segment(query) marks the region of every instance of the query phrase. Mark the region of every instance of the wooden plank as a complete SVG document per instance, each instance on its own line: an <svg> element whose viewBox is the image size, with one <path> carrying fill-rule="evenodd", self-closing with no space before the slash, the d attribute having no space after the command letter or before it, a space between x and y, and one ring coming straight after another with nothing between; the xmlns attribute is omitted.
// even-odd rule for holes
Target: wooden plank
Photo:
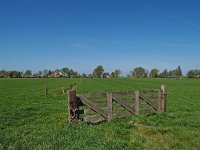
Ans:
<svg viewBox="0 0 200 150"><path fill-rule="evenodd" d="M116 106L113 106L113 111L118 110L125 110L123 109L125 108L120 105Z"/></svg>
<svg viewBox="0 0 200 150"><path fill-rule="evenodd" d="M139 105L140 107L149 106L147 103L141 103L143 104L140 103Z"/></svg>
<svg viewBox="0 0 200 150"><path fill-rule="evenodd" d="M85 94L77 94L78 97L87 98L85 99L92 98L105 97L106 97L106 93L87 93Z"/></svg>
<svg viewBox="0 0 200 150"><path fill-rule="evenodd" d="M157 110L157 107L152 104L151 99L148 98L144 96L144 94L140 92L140 98L144 100L145 102L151 106L156 110Z"/></svg>
<svg viewBox="0 0 200 150"><path fill-rule="evenodd" d="M140 93L141 92L137 91L135 93L135 115L139 115L139 105Z"/></svg>
<svg viewBox="0 0 200 150"><path fill-rule="evenodd" d="M105 118L101 116L99 116L93 115L95 116L90 116L84 117L84 121L86 122L97 123L105 120Z"/></svg>
<svg viewBox="0 0 200 150"><path fill-rule="evenodd" d="M148 95L144 95L150 99L154 100L158 100L158 94L156 95L152 95L154 96Z"/></svg>
<svg viewBox="0 0 200 150"><path fill-rule="evenodd" d="M108 121L111 121L113 118L113 112L112 99L112 93L107 93L107 100L108 114Z"/></svg>
<svg viewBox="0 0 200 150"><path fill-rule="evenodd" d="M98 101L94 100L96 101L91 101L94 102L96 104L107 104L107 100L96 100Z"/></svg>
<svg viewBox="0 0 200 150"><path fill-rule="evenodd" d="M135 98L120 98L120 101L128 103L126 102L134 102L135 100Z"/></svg>
<svg viewBox="0 0 200 150"><path fill-rule="evenodd" d="M87 109L85 109L80 112L84 112L82 113L86 115L94 114L97 113L95 114L99 114L93 110L89 108ZM108 111L108 108L106 107L102 107L104 108L100 108L106 112Z"/></svg>
<svg viewBox="0 0 200 150"><path fill-rule="evenodd" d="M83 104L87 106L94 111L98 113L103 117L107 119L108 117L106 112L102 109L96 106L96 104L88 100L81 97L80 98Z"/></svg>
<svg viewBox="0 0 200 150"><path fill-rule="evenodd" d="M120 104L120 105L126 109L133 114L135 114L135 108L133 108L129 106L123 102L118 99L117 97L113 96L113 100Z"/></svg>
<svg viewBox="0 0 200 150"><path fill-rule="evenodd" d="M140 113L149 113L153 112L153 109L144 109L140 110Z"/></svg>
<svg viewBox="0 0 200 150"><path fill-rule="evenodd" d="M119 96L130 95L134 95L135 91L124 91L122 92L113 92L113 96Z"/></svg>
<svg viewBox="0 0 200 150"><path fill-rule="evenodd" d="M107 100L88 100L90 101L97 105L98 104L103 104L107 105Z"/></svg>
<svg viewBox="0 0 200 150"><path fill-rule="evenodd" d="M149 94L154 93L152 94L157 94L157 93L159 89L154 89L150 90L138 90L144 94Z"/></svg>
<svg viewBox="0 0 200 150"><path fill-rule="evenodd" d="M117 113L113 113L113 117L118 118L126 117L134 114L130 113L131 112L119 112Z"/></svg>
<svg viewBox="0 0 200 150"><path fill-rule="evenodd" d="M96 112L90 109L84 109L84 115L89 115L97 113Z"/></svg>

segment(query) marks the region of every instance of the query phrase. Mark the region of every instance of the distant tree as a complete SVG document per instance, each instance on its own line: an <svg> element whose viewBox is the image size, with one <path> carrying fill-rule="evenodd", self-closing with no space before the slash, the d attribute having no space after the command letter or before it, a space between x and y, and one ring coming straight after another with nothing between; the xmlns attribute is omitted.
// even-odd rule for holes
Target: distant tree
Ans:
<svg viewBox="0 0 200 150"><path fill-rule="evenodd" d="M73 78L75 74L76 73L72 70L74 69L70 69L68 73L68 76L71 78Z"/></svg>
<svg viewBox="0 0 200 150"><path fill-rule="evenodd" d="M115 73L113 72L111 72L111 78L115 78Z"/></svg>
<svg viewBox="0 0 200 150"><path fill-rule="evenodd" d="M127 76L127 78L131 78L132 74L133 73L128 73Z"/></svg>
<svg viewBox="0 0 200 150"><path fill-rule="evenodd" d="M67 76L71 78L80 78L82 76L80 74L72 69L71 68L68 72Z"/></svg>
<svg viewBox="0 0 200 150"><path fill-rule="evenodd" d="M87 74L89 75L86 77L91 78L93 77L92 74Z"/></svg>
<svg viewBox="0 0 200 150"><path fill-rule="evenodd" d="M81 76L81 78L87 78L87 74L85 73L84 72Z"/></svg>
<svg viewBox="0 0 200 150"><path fill-rule="evenodd" d="M8 73L10 78L21 78L23 73L19 71L13 70L14 71L9 71Z"/></svg>
<svg viewBox="0 0 200 150"><path fill-rule="evenodd" d="M70 69L67 67L65 67L61 69L61 73L62 73L64 77L69 77L69 73Z"/></svg>
<svg viewBox="0 0 200 150"><path fill-rule="evenodd" d="M148 76L148 72L143 68L141 67L137 67L133 69L135 70L132 71L132 76L136 78L146 78Z"/></svg>
<svg viewBox="0 0 200 150"><path fill-rule="evenodd" d="M168 70L167 76L170 77L175 77L175 70L170 70L169 72Z"/></svg>
<svg viewBox="0 0 200 150"><path fill-rule="evenodd" d="M115 70L115 71L111 73L111 77L113 78L117 78L120 77L121 73L120 69L119 69Z"/></svg>
<svg viewBox="0 0 200 150"><path fill-rule="evenodd" d="M190 78L200 78L200 70L196 70L198 69L194 70L189 70L187 74L187 77Z"/></svg>
<svg viewBox="0 0 200 150"><path fill-rule="evenodd" d="M194 78L195 74L193 70L189 70L187 74L187 77L190 78Z"/></svg>
<svg viewBox="0 0 200 150"><path fill-rule="evenodd" d="M32 75L32 71L30 70L26 70L23 76L26 77L31 77Z"/></svg>
<svg viewBox="0 0 200 150"><path fill-rule="evenodd" d="M1 70L0 73L0 78L4 78L3 70Z"/></svg>
<svg viewBox="0 0 200 150"><path fill-rule="evenodd" d="M102 78L103 76L104 70L103 66L100 65L96 67L93 72L93 77L96 78Z"/></svg>
<svg viewBox="0 0 200 150"><path fill-rule="evenodd" d="M159 75L159 70L155 68L151 70L149 76L153 78L157 78Z"/></svg>
<svg viewBox="0 0 200 150"><path fill-rule="evenodd" d="M44 77L48 77L48 74L49 70L45 69L44 68L42 75Z"/></svg>
<svg viewBox="0 0 200 150"><path fill-rule="evenodd" d="M177 77L182 77L182 71L180 66L179 65L175 71L176 78Z"/></svg>
<svg viewBox="0 0 200 150"><path fill-rule="evenodd" d="M42 76L42 71L38 71L38 75L41 76Z"/></svg>
<svg viewBox="0 0 200 150"><path fill-rule="evenodd" d="M80 78L82 76L77 72L76 78Z"/></svg>
<svg viewBox="0 0 200 150"><path fill-rule="evenodd" d="M50 69L48 72L48 77L52 75L52 71Z"/></svg>
<svg viewBox="0 0 200 150"><path fill-rule="evenodd" d="M167 78L168 76L168 72L166 68L160 75L162 78Z"/></svg>
<svg viewBox="0 0 200 150"><path fill-rule="evenodd" d="M9 76L9 75L8 71L4 70L1 70L0 73L0 78L8 78Z"/></svg>

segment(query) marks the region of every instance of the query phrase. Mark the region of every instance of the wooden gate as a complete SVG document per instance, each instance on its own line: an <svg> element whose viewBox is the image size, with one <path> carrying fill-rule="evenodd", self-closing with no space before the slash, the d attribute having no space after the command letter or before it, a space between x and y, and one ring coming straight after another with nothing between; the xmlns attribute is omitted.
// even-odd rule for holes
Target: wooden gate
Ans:
<svg viewBox="0 0 200 150"><path fill-rule="evenodd" d="M69 121L82 120L86 122L89 122L96 123L100 121L107 120L109 121L115 118L119 118L124 117L130 115L138 115L142 113L150 113L155 111L164 112L166 111L166 103L167 93L166 86L162 85L160 89L146 90L131 91L123 92L101 93L87 94L76 94L76 90L69 90L68 93L68 103L69 117Z"/></svg>

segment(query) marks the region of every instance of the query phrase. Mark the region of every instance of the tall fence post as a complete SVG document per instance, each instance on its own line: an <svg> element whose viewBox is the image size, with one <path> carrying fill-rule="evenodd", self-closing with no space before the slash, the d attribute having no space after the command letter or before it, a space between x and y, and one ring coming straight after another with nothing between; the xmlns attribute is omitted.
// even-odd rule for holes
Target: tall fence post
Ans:
<svg viewBox="0 0 200 150"><path fill-rule="evenodd" d="M48 88L46 84L45 89L45 96L49 95L48 94Z"/></svg>
<svg viewBox="0 0 200 150"><path fill-rule="evenodd" d="M162 112L166 112L166 106L167 92L167 86L166 85L162 85L161 88L161 104L160 102L161 110Z"/></svg>
<svg viewBox="0 0 200 150"><path fill-rule="evenodd" d="M68 113L69 115L68 119L70 122L78 120L78 108L76 94L76 90L68 90Z"/></svg>
<svg viewBox="0 0 200 150"><path fill-rule="evenodd" d="M111 121L113 118L113 112L112 101L113 103L112 97L112 93L107 93L107 100L108 114L108 121Z"/></svg>
<svg viewBox="0 0 200 150"><path fill-rule="evenodd" d="M162 101L161 97L161 87L158 91L158 104L157 108L158 106L157 111L162 112L162 107L161 104L162 102L161 99Z"/></svg>
<svg viewBox="0 0 200 150"><path fill-rule="evenodd" d="M140 96L139 92L140 91L135 91L135 115L139 115L139 94Z"/></svg>

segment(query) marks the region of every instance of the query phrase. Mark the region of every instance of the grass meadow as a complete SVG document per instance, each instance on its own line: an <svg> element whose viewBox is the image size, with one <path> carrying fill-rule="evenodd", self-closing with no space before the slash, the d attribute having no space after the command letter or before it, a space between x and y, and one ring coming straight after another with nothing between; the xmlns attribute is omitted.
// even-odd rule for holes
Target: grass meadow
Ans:
<svg viewBox="0 0 200 150"><path fill-rule="evenodd" d="M46 149L93 150L129 149L131 150L140 149L145 150L174 149L193 150L200 149L200 80L196 79L184 79L180 80L174 79L129 79L123 78L115 79L69 79L61 78L59 79L0 79L0 149ZM135 116L114 120L110 122L106 122L92 126L82 122L75 124L68 124L67 107L66 102L67 96L62 94L61 86L67 87L78 80L80 80L77 89L77 93L89 93L109 91L122 91L140 89L147 89L158 88L163 84L168 86L167 113L158 113ZM49 88L49 96L44 96L44 89L47 84Z"/></svg>

